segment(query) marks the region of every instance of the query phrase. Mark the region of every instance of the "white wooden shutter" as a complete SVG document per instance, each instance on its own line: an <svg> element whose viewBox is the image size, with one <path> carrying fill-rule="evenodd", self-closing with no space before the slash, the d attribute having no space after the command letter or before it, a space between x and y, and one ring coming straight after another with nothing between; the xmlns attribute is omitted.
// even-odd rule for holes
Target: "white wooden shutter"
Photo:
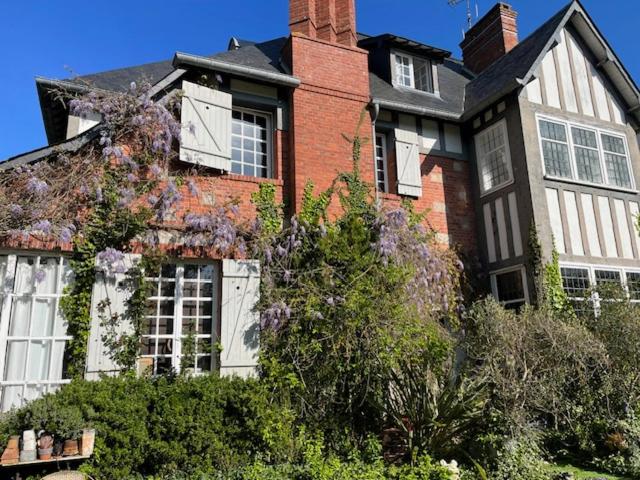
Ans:
<svg viewBox="0 0 640 480"><path fill-rule="evenodd" d="M182 82L183 93L181 115L182 129L180 151L180 160L226 171L230 171L231 145L232 105L232 96L226 93L185 81Z"/></svg>
<svg viewBox="0 0 640 480"><path fill-rule="evenodd" d="M221 301L221 339L222 351L220 355L220 372L221 376L237 375L246 378L255 374L257 363L257 355L259 344L259 317L254 308L259 298L260 278L260 269L259 262L254 260L223 260L222 296Z"/></svg>
<svg viewBox="0 0 640 480"><path fill-rule="evenodd" d="M133 292L125 288L123 282L126 278L126 274L120 274L108 275L104 272L98 270L92 293L91 310L91 319L85 376L86 380L98 380L101 374L114 375L119 372L119 368L111 359L102 339L106 329L102 326L101 314L99 310L99 303L109 299L109 304L102 316L122 315L126 313L128 300ZM127 269L132 267L140 260L140 255L134 254L126 254L124 262ZM119 326L120 332L124 334L127 330L131 331L132 327L129 322L123 321Z"/></svg>
<svg viewBox="0 0 640 480"><path fill-rule="evenodd" d="M422 179L421 175L418 134L414 131L396 128L395 130L396 146L396 163L398 182L398 194L405 195L416 197L422 197Z"/></svg>

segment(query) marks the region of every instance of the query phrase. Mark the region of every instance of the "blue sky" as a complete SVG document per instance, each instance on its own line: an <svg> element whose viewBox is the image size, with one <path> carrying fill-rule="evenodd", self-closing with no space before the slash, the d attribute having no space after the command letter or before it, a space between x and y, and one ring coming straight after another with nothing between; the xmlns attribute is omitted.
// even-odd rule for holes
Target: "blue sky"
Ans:
<svg viewBox="0 0 640 480"><path fill-rule="evenodd" d="M34 81L35 76L63 78L171 58L176 51L198 54L209 54L226 49L229 36L258 41L288 34L288 0L172 0L110 0L106 2L89 2L85 0L1 0L0 5L0 55L5 61L0 81L0 160L43 146L46 142ZM391 32L450 50L459 57L459 45L466 18L464 2L455 8L449 7L446 0L357 0L358 31L371 34ZM583 3L636 81L640 84L640 58L637 52L637 32L640 16L637 0L583 0ZM568 0L514 0L510 2L519 13L519 27L521 39L566 4ZM496 0L477 0L481 16Z"/></svg>

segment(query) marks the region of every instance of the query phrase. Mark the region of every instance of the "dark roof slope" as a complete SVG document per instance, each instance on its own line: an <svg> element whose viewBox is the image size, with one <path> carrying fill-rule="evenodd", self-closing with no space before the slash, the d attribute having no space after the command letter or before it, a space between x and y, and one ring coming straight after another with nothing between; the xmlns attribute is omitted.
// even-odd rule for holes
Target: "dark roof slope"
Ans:
<svg viewBox="0 0 640 480"><path fill-rule="evenodd" d="M124 91L129 88L131 82L139 82L146 81L153 85L173 71L172 60L167 60L130 67L76 77L69 80L69 82L104 90L115 91Z"/></svg>
<svg viewBox="0 0 640 480"><path fill-rule="evenodd" d="M466 86L465 111L469 111L484 103L496 94L504 94L505 89L517 86L517 80L523 78L530 70L561 24L574 2L572 2L561 10L508 53L499 59L486 69Z"/></svg>
<svg viewBox="0 0 640 480"><path fill-rule="evenodd" d="M157 62L77 77L69 81L79 84L112 91L125 91L132 82L147 81L153 85L171 73L174 69L171 60ZM242 39L240 48L208 56L210 58L273 72L284 73L283 69L279 66L280 62L280 52L286 41L286 36L261 43L251 43Z"/></svg>
<svg viewBox="0 0 640 480"><path fill-rule="evenodd" d="M374 101L390 102L392 104L397 104L397 109L402 110L404 105L406 111L411 112L458 118L462 115L464 107L464 94L465 88L471 78L459 61L448 59L438 66L438 80L440 92L439 97L410 89L395 87L374 73L370 73L370 83L371 95Z"/></svg>

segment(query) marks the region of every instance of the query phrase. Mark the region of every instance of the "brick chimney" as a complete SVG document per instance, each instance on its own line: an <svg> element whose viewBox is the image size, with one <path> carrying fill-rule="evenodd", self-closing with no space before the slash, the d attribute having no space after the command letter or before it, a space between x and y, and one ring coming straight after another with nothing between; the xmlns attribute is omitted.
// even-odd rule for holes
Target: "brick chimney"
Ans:
<svg viewBox="0 0 640 480"><path fill-rule="evenodd" d="M355 0L290 0L289 8L290 16L290 29L292 33L300 33L309 37L354 47L357 45L355 18Z"/></svg>
<svg viewBox="0 0 640 480"><path fill-rule="evenodd" d="M465 38L460 45L463 55L464 65L474 73L479 74L488 67L515 47L518 43L517 20L517 13L510 5L503 3L498 3L466 33Z"/></svg>

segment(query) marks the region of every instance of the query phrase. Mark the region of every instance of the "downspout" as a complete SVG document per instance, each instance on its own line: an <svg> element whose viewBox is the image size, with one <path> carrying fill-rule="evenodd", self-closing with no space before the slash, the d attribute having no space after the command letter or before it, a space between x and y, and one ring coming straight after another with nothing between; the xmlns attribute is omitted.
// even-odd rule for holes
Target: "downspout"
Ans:
<svg viewBox="0 0 640 480"><path fill-rule="evenodd" d="M376 204L379 208L380 204L380 194L378 186L377 175L376 171L377 169L376 146L376 125L379 115L380 109L380 105L374 101L372 104L373 108L372 131L373 161L373 166L375 194Z"/></svg>

